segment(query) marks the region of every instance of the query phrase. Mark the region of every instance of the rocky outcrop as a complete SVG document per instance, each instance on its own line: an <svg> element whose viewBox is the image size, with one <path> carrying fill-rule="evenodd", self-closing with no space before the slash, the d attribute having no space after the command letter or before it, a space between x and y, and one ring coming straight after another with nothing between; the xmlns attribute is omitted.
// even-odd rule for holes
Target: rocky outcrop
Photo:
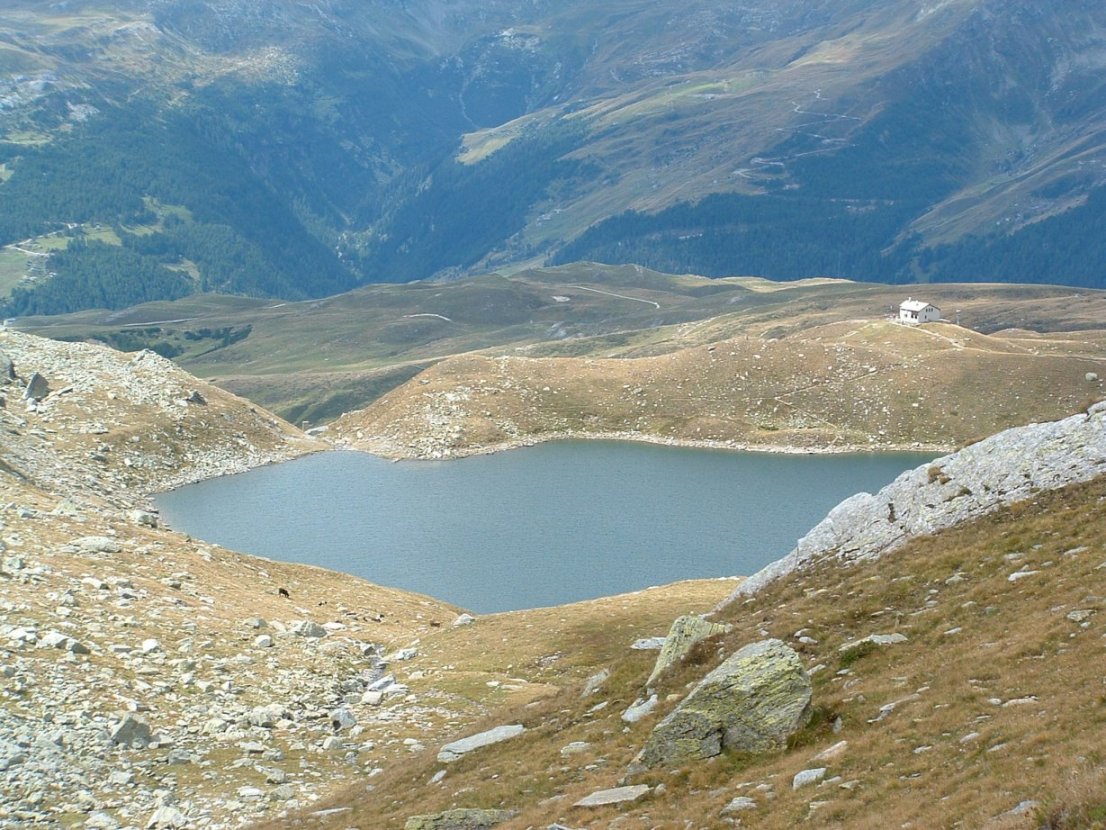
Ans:
<svg viewBox="0 0 1106 830"><path fill-rule="evenodd" d="M733 627L726 624L712 623L696 615L684 615L674 621L662 646L653 670L645 685L650 687L658 677L669 667L684 657L696 643L713 635L727 633Z"/></svg>
<svg viewBox="0 0 1106 830"><path fill-rule="evenodd" d="M100 345L60 342L0 328L0 379L18 373L15 389L26 379L19 401L13 391L0 411L0 463L28 481L80 503L92 492L114 505L135 508L146 493L294 457L327 448L266 411L191 376L154 352L121 353ZM189 403L189 396L200 387L207 406Z"/></svg>
<svg viewBox="0 0 1106 830"><path fill-rule="evenodd" d="M761 570L739 586L728 602L753 594L768 583L831 558L844 563L875 560L913 539L984 515L1003 506L1023 500L1042 490L1051 490L1106 474L1106 402L1099 402L1083 413L1058 421L1010 429L907 472L875 494L859 493L840 503L800 541L791 553Z"/></svg>
<svg viewBox="0 0 1106 830"><path fill-rule="evenodd" d="M403 830L487 830L513 817L511 811L500 809L483 809L469 808L467 809L455 809L437 813L413 816L407 819Z"/></svg>
<svg viewBox="0 0 1106 830"><path fill-rule="evenodd" d="M770 639L745 646L707 675L687 698L654 729L637 759L641 765L652 767L680 764L690 760L710 758L720 754L723 749L750 752L763 752L781 747L788 736L805 725L810 716L811 682L798 654L779 640Z"/></svg>
<svg viewBox="0 0 1106 830"><path fill-rule="evenodd" d="M39 401L46 397L50 392L50 387L48 382L44 376L37 372L34 372L29 379L26 387L24 391L23 398L30 401Z"/></svg>

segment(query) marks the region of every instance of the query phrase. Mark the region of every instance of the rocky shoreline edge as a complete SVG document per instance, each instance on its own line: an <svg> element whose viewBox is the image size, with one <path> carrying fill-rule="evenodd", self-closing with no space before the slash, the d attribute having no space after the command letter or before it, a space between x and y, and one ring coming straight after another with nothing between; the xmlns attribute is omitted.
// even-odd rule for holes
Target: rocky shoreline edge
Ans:
<svg viewBox="0 0 1106 830"><path fill-rule="evenodd" d="M631 431L594 432L574 430L516 438L509 441L459 447L419 448L370 435L359 439L328 439L324 431L317 436L329 441L335 449L353 450L397 461L439 461L494 454L559 441L616 441L647 444L677 448L789 455L830 455L886 453L948 454L956 449L950 445L915 443L906 444L867 444L841 443L804 446L792 444L769 444L744 442L732 440L685 439Z"/></svg>

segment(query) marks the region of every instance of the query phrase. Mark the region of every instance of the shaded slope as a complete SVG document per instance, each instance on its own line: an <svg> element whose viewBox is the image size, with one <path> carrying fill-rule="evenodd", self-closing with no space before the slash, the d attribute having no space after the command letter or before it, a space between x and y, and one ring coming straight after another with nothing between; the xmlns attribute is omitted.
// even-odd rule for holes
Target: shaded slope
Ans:
<svg viewBox="0 0 1106 830"><path fill-rule="evenodd" d="M0 240L15 244L53 231L49 246L65 245L105 225L159 269L192 276L192 287L286 297L321 296L363 281L396 281L584 258L716 275L750 273L789 278L828 274L867 279L1011 279L1099 284L1104 109L1100 81L1106 18L1100 4L1084 0L1046 9L1027 1L967 0L922 7L907 0L851 0L839 3L762 0L734 7L708 0L672 7L646 0L528 5L421 0L405 4L333 2L310 7L286 0L261 7L236 0L168 0L105 7L95 1L48 8L20 1L0 14L4 37L0 50ZM30 260L2 277L4 286L25 276L16 313L62 308ZM149 201L191 213L167 228ZM1037 243L1040 232L1078 242L1051 250ZM118 290L105 304L118 307L143 294Z"/></svg>

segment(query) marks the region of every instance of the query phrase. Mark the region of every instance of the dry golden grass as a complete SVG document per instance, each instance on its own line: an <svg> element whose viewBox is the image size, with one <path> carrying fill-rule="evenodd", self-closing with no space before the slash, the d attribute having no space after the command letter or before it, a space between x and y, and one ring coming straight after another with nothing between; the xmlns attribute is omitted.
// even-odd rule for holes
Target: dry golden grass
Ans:
<svg viewBox="0 0 1106 830"><path fill-rule="evenodd" d="M736 628L660 681L661 708L651 718L628 728L618 716L640 693L653 656L626 650L622 633L604 648L602 627L589 632L595 655L610 654L611 677L599 694L582 701L579 681L545 698L495 712L485 725L520 721L530 730L523 736L450 765L441 784L428 783L438 766L431 750L374 779L371 793L359 786L331 804L351 809L333 816L289 820L288 826L389 828L402 826L405 816L458 806L507 807L520 811L504 828L543 827L556 820L570 827L731 827L720 811L737 794L756 798L758 809L741 814L743 827L1101 827L1106 697L1102 667L1106 618L1106 514L1106 477L1014 506L966 526L916 541L882 561L849 568L825 567L781 582L720 614ZM813 670L816 719L781 753L758 758L732 755L631 779L665 787L664 792L630 807L584 810L570 805L592 790L618 785L649 730L708 668L737 648L770 635L792 643ZM564 633L539 626L511 637L512 662L556 651ZM871 633L903 632L909 641L842 661L839 646ZM827 780L819 786L791 790L794 773L813 766L828 766ZM849 743L839 759L815 763L812 757L841 739ZM592 743L587 753L564 757L559 748L579 739ZM803 646L793 636L800 629L819 642ZM1026 800L1038 802L1019 816L1008 812ZM1011 582L1011 573L1033 572Z"/></svg>
<svg viewBox="0 0 1106 830"><path fill-rule="evenodd" d="M535 358L473 354L446 359L362 411L346 414L333 425L334 434L370 451L393 455L434 453L464 454L492 447L565 436L622 436L755 447L825 449L926 447L945 450L1014 425L1059 418L1077 410L1092 395L1101 394L1101 380L1087 380L1088 371L1106 378L1106 336L1096 331L1027 338L982 334L944 323L911 328L884 321L845 321L816 326L780 339L743 335L713 340L723 334L718 320L677 327L679 338L708 342L646 357ZM993 395L996 379L1001 379L1003 395Z"/></svg>

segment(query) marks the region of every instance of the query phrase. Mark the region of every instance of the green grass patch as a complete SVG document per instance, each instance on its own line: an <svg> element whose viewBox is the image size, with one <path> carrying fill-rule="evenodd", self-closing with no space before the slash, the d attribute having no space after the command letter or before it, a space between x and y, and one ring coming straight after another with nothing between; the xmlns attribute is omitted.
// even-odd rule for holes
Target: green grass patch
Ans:
<svg viewBox="0 0 1106 830"><path fill-rule="evenodd" d="M5 296L10 292L12 288L20 282L27 272L27 265L28 255L12 248L0 249L0 297Z"/></svg>

